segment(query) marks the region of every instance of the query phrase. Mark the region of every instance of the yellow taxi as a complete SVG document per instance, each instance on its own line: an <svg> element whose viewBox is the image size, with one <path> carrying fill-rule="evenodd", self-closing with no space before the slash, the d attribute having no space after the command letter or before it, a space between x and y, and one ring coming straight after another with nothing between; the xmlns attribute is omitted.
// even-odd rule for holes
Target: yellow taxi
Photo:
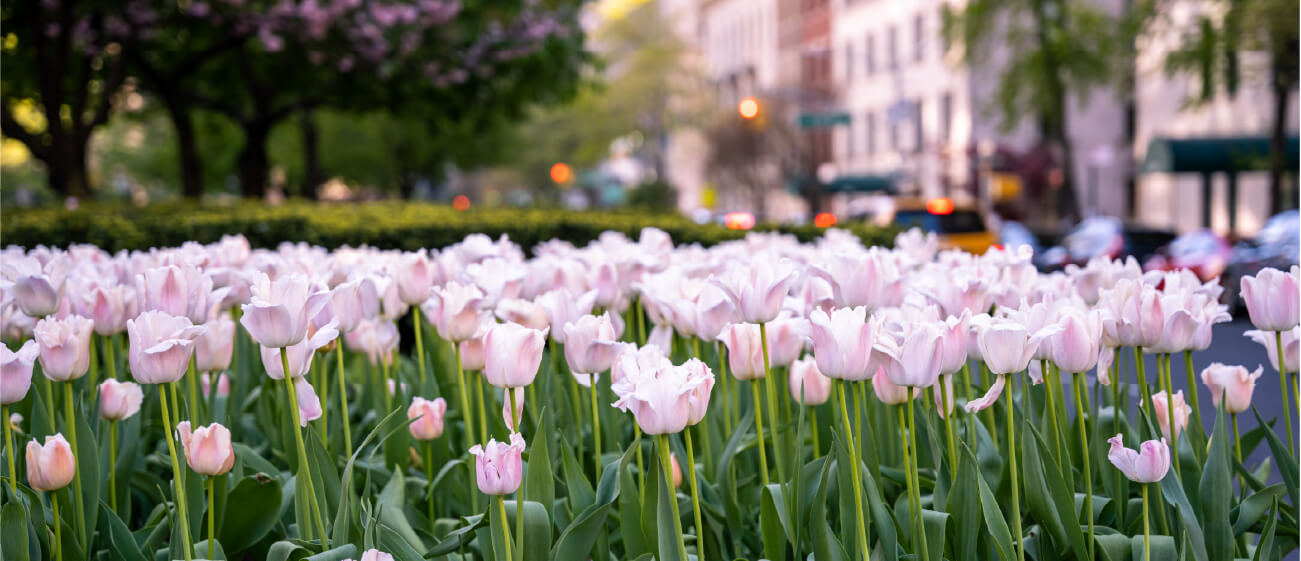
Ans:
<svg viewBox="0 0 1301 561"><path fill-rule="evenodd" d="M926 232L934 232L942 249L956 248L980 255L998 243L998 236L983 213L975 205L959 204L946 196L927 199L908 197L896 197L877 218L879 223L892 225L904 229L917 227Z"/></svg>

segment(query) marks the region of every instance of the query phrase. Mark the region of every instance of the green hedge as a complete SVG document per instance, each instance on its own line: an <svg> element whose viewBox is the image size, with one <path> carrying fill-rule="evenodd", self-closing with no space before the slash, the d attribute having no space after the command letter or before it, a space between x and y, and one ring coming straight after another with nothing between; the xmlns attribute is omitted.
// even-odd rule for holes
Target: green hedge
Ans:
<svg viewBox="0 0 1301 561"><path fill-rule="evenodd" d="M74 243L89 243L111 251L176 246L186 241L211 242L226 234L243 233L254 247L273 247L284 241L301 241L325 247L368 245L383 248L414 249L424 247L442 247L458 242L473 232L496 237L504 233L525 249L555 237L582 246L609 229L635 237L643 227L654 226L668 232L677 243L700 243L706 245L741 237L745 233L713 225L699 225L679 215L654 215L620 211L569 211L553 209L474 209L461 213L445 205L408 202L381 202L340 204L293 202L277 206L246 202L223 205L159 204L145 207L91 206L73 210L52 208L7 210L0 222L0 243L5 245L65 247ZM896 231L854 224L848 227L868 245L891 245ZM789 232L806 241L816 237L823 231L813 226L763 225L755 229Z"/></svg>

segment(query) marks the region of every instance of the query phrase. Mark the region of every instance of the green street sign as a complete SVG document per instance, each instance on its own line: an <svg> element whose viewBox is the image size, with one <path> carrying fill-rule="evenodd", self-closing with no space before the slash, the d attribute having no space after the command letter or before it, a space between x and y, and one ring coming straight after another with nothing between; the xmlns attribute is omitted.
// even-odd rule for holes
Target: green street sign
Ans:
<svg viewBox="0 0 1301 561"><path fill-rule="evenodd" d="M827 128L842 125L849 125L851 122L851 117L849 113L845 112L827 112L825 113L802 113L798 115L797 122L799 128L804 129Z"/></svg>

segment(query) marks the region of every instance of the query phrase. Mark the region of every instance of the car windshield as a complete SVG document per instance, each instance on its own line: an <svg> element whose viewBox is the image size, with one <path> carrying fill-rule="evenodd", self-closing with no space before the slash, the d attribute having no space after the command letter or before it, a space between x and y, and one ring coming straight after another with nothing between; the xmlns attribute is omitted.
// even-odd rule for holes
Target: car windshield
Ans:
<svg viewBox="0 0 1301 561"><path fill-rule="evenodd" d="M982 232L986 230L978 212L967 210L956 210L946 215L938 215L922 210L905 210L894 213L893 224L903 228L918 227L927 232L933 232L943 234L970 233Z"/></svg>

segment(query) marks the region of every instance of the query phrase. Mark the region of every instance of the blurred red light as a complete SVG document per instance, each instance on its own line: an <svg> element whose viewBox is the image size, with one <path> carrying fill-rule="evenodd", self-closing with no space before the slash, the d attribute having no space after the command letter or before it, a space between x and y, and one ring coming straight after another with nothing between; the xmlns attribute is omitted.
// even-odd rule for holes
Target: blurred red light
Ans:
<svg viewBox="0 0 1301 561"><path fill-rule="evenodd" d="M760 108L758 101L751 97L747 97L742 99L738 106L738 113L745 119L753 119L758 115Z"/></svg>
<svg viewBox="0 0 1301 561"><path fill-rule="evenodd" d="M464 211L470 209L471 203L468 197L464 195L458 195L453 199L452 204L453 208L458 211Z"/></svg>
<svg viewBox="0 0 1301 561"><path fill-rule="evenodd" d="M565 183L571 178L571 171L569 166L564 163L555 163L550 170L550 178L556 183Z"/></svg>
<svg viewBox="0 0 1301 561"><path fill-rule="evenodd" d="M815 226L822 228L828 228L837 224L837 218L835 214L827 212L816 214L814 221Z"/></svg>
<svg viewBox="0 0 1301 561"><path fill-rule="evenodd" d="M755 218L753 214L746 212L731 212L724 215L724 224L729 229L749 230L755 226Z"/></svg>
<svg viewBox="0 0 1301 561"><path fill-rule="evenodd" d="M944 197L929 199L926 204L926 208L929 213L936 215L946 215L951 214L954 210L954 204L952 199Z"/></svg>

